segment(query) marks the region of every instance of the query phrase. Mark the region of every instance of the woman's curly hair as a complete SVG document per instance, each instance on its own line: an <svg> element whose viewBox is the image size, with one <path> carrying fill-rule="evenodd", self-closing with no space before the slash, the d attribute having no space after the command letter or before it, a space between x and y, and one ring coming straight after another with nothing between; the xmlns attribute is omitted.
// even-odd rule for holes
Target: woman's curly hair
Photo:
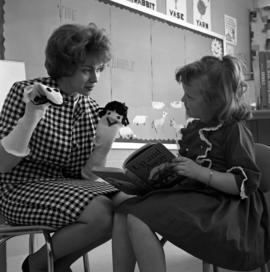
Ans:
<svg viewBox="0 0 270 272"><path fill-rule="evenodd" d="M71 76L75 72L79 65L83 64L88 55L93 55L99 62L106 64L111 58L111 51L109 38L108 38L103 29L98 29L96 25L91 22L89 25L69 24L62 25L53 32L48 41L45 52L46 57L45 62L45 66L49 75L53 78L56 79L66 76Z"/></svg>

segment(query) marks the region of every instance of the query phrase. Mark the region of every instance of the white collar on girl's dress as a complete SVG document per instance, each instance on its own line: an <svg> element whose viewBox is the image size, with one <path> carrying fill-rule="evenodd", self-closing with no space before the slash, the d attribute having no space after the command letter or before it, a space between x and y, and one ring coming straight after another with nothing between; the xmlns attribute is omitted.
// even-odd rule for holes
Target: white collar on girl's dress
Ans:
<svg viewBox="0 0 270 272"><path fill-rule="evenodd" d="M212 150L212 143L205 137L204 132L205 131L216 131L223 126L223 123L221 123L216 126L210 127L206 127L199 129L199 135L201 140L207 144L207 146L204 154L200 155L197 156L196 161L197 162L201 164L204 162L208 162L209 164L209 166L207 167L211 168L212 166L212 160L207 158L207 156L208 152ZM247 195L245 191L245 186L244 186L247 179L247 176L244 170L241 166L234 166L229 169L226 172L230 173L231 172L234 170L236 170L240 171L243 177L240 190L240 195L241 199L243 199L247 198Z"/></svg>
<svg viewBox="0 0 270 272"><path fill-rule="evenodd" d="M206 143L207 147L206 146L205 153L201 155L199 155L197 156L196 161L201 164L205 161L206 161L209 163L209 167L210 169L212 165L212 161L211 159L207 159L207 156L208 152L212 150L212 143L208 140L204 134L204 131L216 131L220 128L222 127L223 123L222 123L212 127L206 127L199 129L199 135L201 140Z"/></svg>

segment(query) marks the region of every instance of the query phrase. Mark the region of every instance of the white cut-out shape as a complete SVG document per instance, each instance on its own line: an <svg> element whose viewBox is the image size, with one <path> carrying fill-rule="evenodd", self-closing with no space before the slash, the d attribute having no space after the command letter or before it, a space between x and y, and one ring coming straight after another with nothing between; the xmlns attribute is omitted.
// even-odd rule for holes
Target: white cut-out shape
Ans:
<svg viewBox="0 0 270 272"><path fill-rule="evenodd" d="M177 140L181 140L182 136L181 129L184 128L184 125L179 123L179 125L174 119L173 117L170 121L170 126L174 128L176 133L176 138Z"/></svg>
<svg viewBox="0 0 270 272"><path fill-rule="evenodd" d="M133 120L133 124L138 125L144 125L146 124L146 120L148 116L144 115L136 115Z"/></svg>
<svg viewBox="0 0 270 272"><path fill-rule="evenodd" d="M152 107L155 109L160 109L164 108L165 104L164 102L158 101L152 101Z"/></svg>
<svg viewBox="0 0 270 272"><path fill-rule="evenodd" d="M124 138L125 139L132 139L136 138L136 135L135 134L129 126L124 126L120 128L119 133L120 137Z"/></svg>
<svg viewBox="0 0 270 272"><path fill-rule="evenodd" d="M171 107L176 108L182 108L183 103L181 102L183 101L174 101L170 102Z"/></svg>
<svg viewBox="0 0 270 272"><path fill-rule="evenodd" d="M190 123L194 121L195 120L201 120L198 118L188 117L186 120L186 126Z"/></svg>
<svg viewBox="0 0 270 272"><path fill-rule="evenodd" d="M213 39L211 45L211 49L213 56L215 56L219 58L222 58L222 46L221 42L216 39Z"/></svg>
<svg viewBox="0 0 270 272"><path fill-rule="evenodd" d="M166 111L163 111L162 116L161 118L153 120L152 123L152 128L154 128L157 134L158 127L162 127L164 125L166 117L168 114Z"/></svg>
<svg viewBox="0 0 270 272"><path fill-rule="evenodd" d="M250 103L250 105L252 110L256 110L257 106L256 102L254 102Z"/></svg>

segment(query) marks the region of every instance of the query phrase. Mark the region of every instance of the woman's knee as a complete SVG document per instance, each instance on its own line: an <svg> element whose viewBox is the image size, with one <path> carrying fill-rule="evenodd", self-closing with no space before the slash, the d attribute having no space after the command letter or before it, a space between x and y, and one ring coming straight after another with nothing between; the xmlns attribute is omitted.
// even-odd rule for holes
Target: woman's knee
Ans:
<svg viewBox="0 0 270 272"><path fill-rule="evenodd" d="M109 226L111 229L113 218L113 206L111 200L104 196L98 196L92 200L84 210L79 218L78 222L79 221L86 224L90 224L94 223L102 228L104 227L105 228Z"/></svg>

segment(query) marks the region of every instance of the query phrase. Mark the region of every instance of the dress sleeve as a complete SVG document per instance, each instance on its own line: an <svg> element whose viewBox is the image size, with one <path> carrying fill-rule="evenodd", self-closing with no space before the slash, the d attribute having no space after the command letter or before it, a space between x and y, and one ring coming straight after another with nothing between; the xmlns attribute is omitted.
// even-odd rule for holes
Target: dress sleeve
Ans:
<svg viewBox="0 0 270 272"><path fill-rule="evenodd" d="M23 101L23 91L25 86L21 82L18 82L14 83L6 97L0 114L0 140L9 134L9 133L17 123L19 119L23 116L25 109L25 104Z"/></svg>
<svg viewBox="0 0 270 272"><path fill-rule="evenodd" d="M239 122L227 127L226 134L225 155L227 166L227 171L235 175L236 181L240 192L240 196L242 199L246 198L259 187L260 177L260 172L255 162L254 143L252 135L249 130L243 122Z"/></svg>

